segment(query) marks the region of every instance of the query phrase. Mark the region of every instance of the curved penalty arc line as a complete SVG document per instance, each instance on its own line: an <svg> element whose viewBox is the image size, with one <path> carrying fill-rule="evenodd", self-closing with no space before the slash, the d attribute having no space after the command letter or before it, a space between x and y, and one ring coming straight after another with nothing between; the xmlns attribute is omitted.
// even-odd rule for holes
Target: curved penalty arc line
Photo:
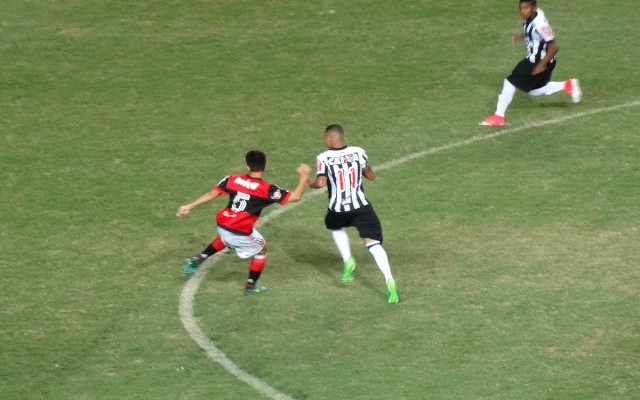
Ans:
<svg viewBox="0 0 640 400"><path fill-rule="evenodd" d="M179 298L179 314L182 324L189 335L207 354L210 358L221 366L236 378L248 384L258 391L273 400L296 400L277 390L258 378L244 371L221 351L217 347L207 336L200 327L197 319L194 315L195 296L209 268L218 262L220 256L216 255L202 266L185 284ZM640 100L591 110L553 119L533 123L517 127L498 130L487 134L477 135L467 139L413 153L403 157L378 165L375 170L386 170L429 155L465 146L478 142L523 131L534 128L556 124L575 119L636 106L640 106ZM258 226L262 226L271 220L303 203L311 196L324 193L324 191L316 191L305 195L302 201L285 205L269 213L258 221Z"/></svg>

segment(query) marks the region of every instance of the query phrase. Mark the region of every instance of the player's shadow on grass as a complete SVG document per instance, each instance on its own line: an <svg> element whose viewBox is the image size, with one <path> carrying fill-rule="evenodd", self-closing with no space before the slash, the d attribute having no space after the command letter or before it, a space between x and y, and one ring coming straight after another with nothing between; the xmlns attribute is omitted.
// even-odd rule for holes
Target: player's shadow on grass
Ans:
<svg viewBox="0 0 640 400"><path fill-rule="evenodd" d="M345 285L341 280L341 275L343 267L343 262L328 231L324 230L316 234L310 235L308 230L291 228L287 232L287 237L305 238L303 247L299 241L286 240L277 234L272 238L271 243L278 242L282 250L293 260L297 266L309 266L324 278L324 283L336 288L357 287L364 287L379 292L384 285L384 280L377 267L373 258L359 238L350 237L352 253L358 265L354 275L355 281ZM301 277L292 277L292 279L303 279L305 271L295 271Z"/></svg>
<svg viewBox="0 0 640 400"><path fill-rule="evenodd" d="M244 284L246 277L249 260L239 259L233 250L229 254L224 253L216 254L214 259L208 260L207 271L207 275L206 279L221 282L238 282Z"/></svg>
<svg viewBox="0 0 640 400"><path fill-rule="evenodd" d="M207 275L205 279L221 282L238 282L244 284L247 272L248 260L239 259L234 252L227 253L229 254L220 253L205 261L199 268L200 269L206 268ZM190 278L183 274L182 265L178 268L176 268L176 280L182 282Z"/></svg>
<svg viewBox="0 0 640 400"><path fill-rule="evenodd" d="M341 260L338 254L332 254L327 248L325 243L321 240L312 240L305 246L292 246L284 249L289 257L298 265L303 266L310 266L321 275L328 278L332 278L339 274L338 268L341 264Z"/></svg>
<svg viewBox="0 0 640 400"><path fill-rule="evenodd" d="M531 98L526 98L518 99L518 101L514 101L514 109L517 108L522 109L531 110L539 108L549 108L568 109L576 106L570 100L564 99L550 99L542 97L536 97L528 96Z"/></svg>

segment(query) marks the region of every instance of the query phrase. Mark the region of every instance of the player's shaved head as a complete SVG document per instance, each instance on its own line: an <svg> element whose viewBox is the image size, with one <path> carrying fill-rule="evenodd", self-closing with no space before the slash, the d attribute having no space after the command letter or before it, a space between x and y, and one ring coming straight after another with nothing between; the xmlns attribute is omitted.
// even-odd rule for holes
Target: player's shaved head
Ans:
<svg viewBox="0 0 640 400"><path fill-rule="evenodd" d="M337 124L333 124L326 127L324 136L325 140L325 144L330 148L335 148L344 146L344 130L342 126Z"/></svg>
<svg viewBox="0 0 640 400"><path fill-rule="evenodd" d="M326 127L328 128L325 129L325 133L334 133L344 136L344 130L342 126L337 124L333 124Z"/></svg>

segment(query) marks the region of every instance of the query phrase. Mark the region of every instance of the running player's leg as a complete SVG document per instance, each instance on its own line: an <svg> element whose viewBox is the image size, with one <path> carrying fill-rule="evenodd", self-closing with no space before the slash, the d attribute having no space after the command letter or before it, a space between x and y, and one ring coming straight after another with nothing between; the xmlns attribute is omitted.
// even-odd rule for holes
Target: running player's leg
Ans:
<svg viewBox="0 0 640 400"><path fill-rule="evenodd" d="M344 228L350 226L351 216L349 215L342 215L329 210L325 218L325 225L330 231L335 244L343 261L343 270L341 278L344 283L352 282L353 278L353 273L356 267L356 262L352 255L350 247L350 242L347 233Z"/></svg>
<svg viewBox="0 0 640 400"><path fill-rule="evenodd" d="M209 257L222 250L226 247L220 236L216 236L208 246L199 254L188 259L183 266L183 274L187 276L193 274L202 263Z"/></svg>
<svg viewBox="0 0 640 400"><path fill-rule="evenodd" d="M370 238L363 238L365 245L369 251L373 256L378 268L383 275L386 282L387 282L393 278L387 254L382 245L380 241Z"/></svg>
<svg viewBox="0 0 640 400"><path fill-rule="evenodd" d="M367 248L372 255L380 272L383 274L388 291L387 297L389 303L397 303L399 300L399 295L396 284L393 277L387 254L382 245L383 238L381 224L377 215L372 207L367 207L358 212L358 217L354 219L353 224L357 229Z"/></svg>
<svg viewBox="0 0 640 400"><path fill-rule="evenodd" d="M578 79L572 79L560 82L555 81L551 81L541 88L535 89L529 92L530 95L535 96L549 95L557 93L563 91L569 95L574 103L580 102L582 97L582 93Z"/></svg>
<svg viewBox="0 0 640 400"><path fill-rule="evenodd" d="M243 259L251 259L248 267L249 271L245 286L245 294L265 292L266 288L257 284L257 282L263 271L267 261L267 253L266 242L264 238L255 228L250 235L240 235L236 233L227 231L221 228L217 228L224 241L234 249L239 257Z"/></svg>
<svg viewBox="0 0 640 400"><path fill-rule="evenodd" d="M552 82L551 80L552 72L555 67L556 63L550 63L544 71L537 74L532 77L533 83L532 87L528 92L529 95L535 96L550 95L564 90L565 84L564 82Z"/></svg>
<svg viewBox="0 0 640 400"><path fill-rule="evenodd" d="M266 264L267 260L267 251L265 246L261 251L252 258L249 264L249 273L245 287L245 293L249 294L252 293L259 293L265 291L266 287L256 284Z"/></svg>
<svg viewBox="0 0 640 400"><path fill-rule="evenodd" d="M245 286L245 294L260 293L266 290L266 287L256 284L263 271L267 261L267 253L266 242L263 236L258 231L254 229L250 235L247 238L252 244L245 249L246 255L243 252L243 255L248 256L252 257L249 263L248 270L249 268L248 277Z"/></svg>
<svg viewBox="0 0 640 400"><path fill-rule="evenodd" d="M544 86L537 89L532 90L527 94L534 96L550 95L564 90L565 82L549 82Z"/></svg>
<svg viewBox="0 0 640 400"><path fill-rule="evenodd" d="M384 276L387 289L387 299L389 303L397 303L399 300L399 292L396 284L391 272L391 270L386 251L384 249L380 241L369 238L364 238L365 244L370 252L373 256L379 269Z"/></svg>
<svg viewBox="0 0 640 400"><path fill-rule="evenodd" d="M489 126L501 126L505 124L504 118L508 107L511 103L515 95L517 89L518 89L528 92L530 89L531 72L533 68L533 63L531 63L525 59L519 62L508 77L504 79L502 91L498 97L495 113L490 116L481 122L480 125Z"/></svg>
<svg viewBox="0 0 640 400"><path fill-rule="evenodd" d="M343 229L331 230L331 234L335 244L344 262L345 262L352 257L350 246L349 238L346 230L342 228Z"/></svg>
<svg viewBox="0 0 640 400"><path fill-rule="evenodd" d="M516 92L516 88L508 79L504 79L503 83L503 87L502 91L498 97L495 115L497 115L504 118L507 109L514 97Z"/></svg>

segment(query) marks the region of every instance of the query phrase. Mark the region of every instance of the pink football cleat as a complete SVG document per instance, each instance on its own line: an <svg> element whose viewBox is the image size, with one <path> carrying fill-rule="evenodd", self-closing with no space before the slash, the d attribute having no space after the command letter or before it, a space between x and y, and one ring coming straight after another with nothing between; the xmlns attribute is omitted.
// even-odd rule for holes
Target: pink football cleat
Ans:
<svg viewBox="0 0 640 400"><path fill-rule="evenodd" d="M503 116L498 116L497 114L493 114L478 124L485 126L501 126L505 124L505 121Z"/></svg>
<svg viewBox="0 0 640 400"><path fill-rule="evenodd" d="M573 102L576 103L580 102L582 97L582 93L579 82L577 79L572 78L565 81L564 91L571 96Z"/></svg>

